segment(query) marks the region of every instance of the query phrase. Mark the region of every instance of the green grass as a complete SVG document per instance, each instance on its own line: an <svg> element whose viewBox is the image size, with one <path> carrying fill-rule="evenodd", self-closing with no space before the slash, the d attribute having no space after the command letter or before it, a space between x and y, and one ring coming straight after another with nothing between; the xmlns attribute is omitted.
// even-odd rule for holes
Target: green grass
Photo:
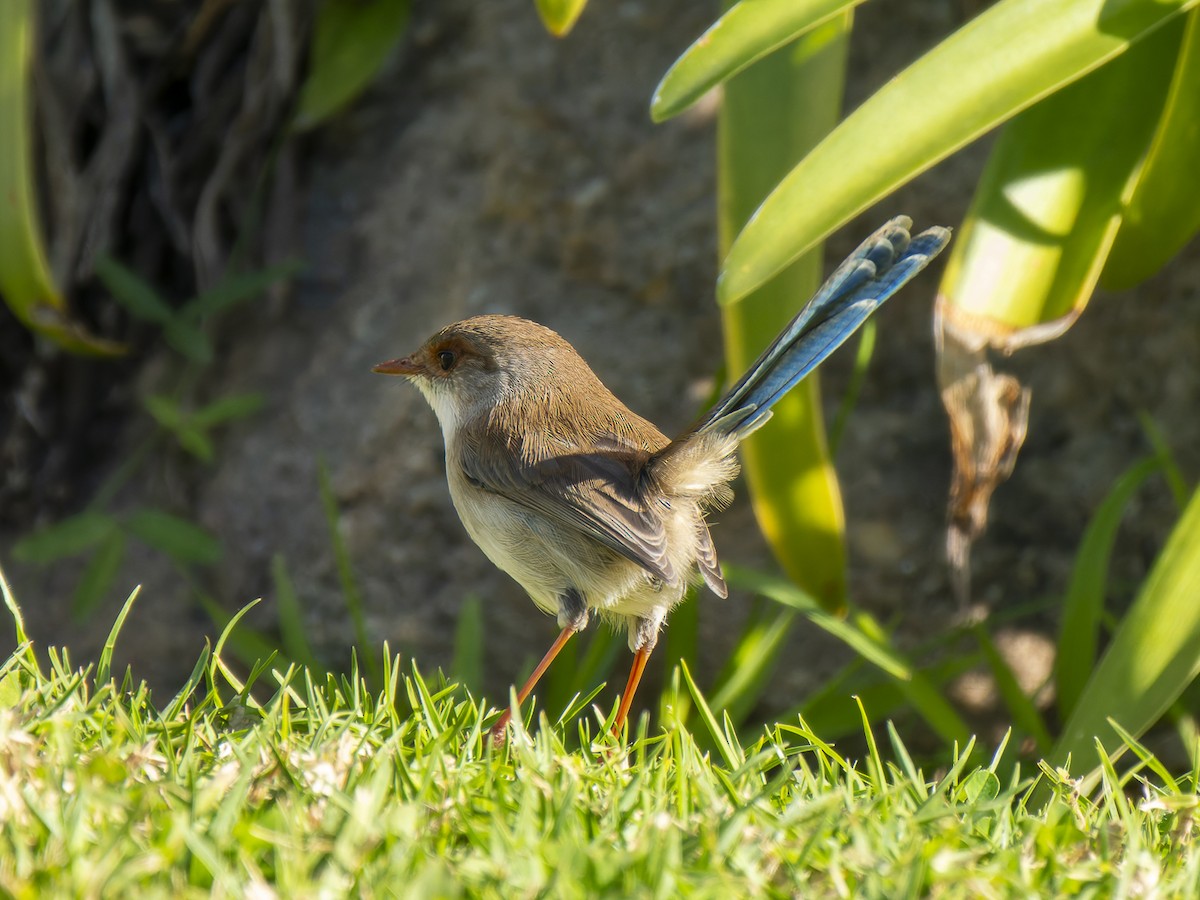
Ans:
<svg viewBox="0 0 1200 900"><path fill-rule="evenodd" d="M372 694L357 675L317 680L304 669L278 671L263 663L242 680L221 659L224 639L202 653L186 686L161 706L129 675L118 681L107 675L119 623L96 667L78 671L61 650L34 656L12 597L7 594L20 645L0 671L0 892L7 896L458 896L1029 896L1196 896L1200 889L1200 855L1192 838L1195 772L1176 780L1143 748L1131 742L1133 768L1101 767L1097 788L1085 797L1065 774L1043 766L1036 780L1011 764L1003 746L987 755L968 744L931 771L918 768L891 727L884 745L867 729L864 759L848 760L795 719L742 740L711 710L683 667L673 689L689 693L699 730L643 720L626 745L609 739L601 715L582 697L554 721L542 713L529 733L518 726L507 748L492 750L483 732L491 711L463 690L388 656L382 664L384 688Z"/></svg>

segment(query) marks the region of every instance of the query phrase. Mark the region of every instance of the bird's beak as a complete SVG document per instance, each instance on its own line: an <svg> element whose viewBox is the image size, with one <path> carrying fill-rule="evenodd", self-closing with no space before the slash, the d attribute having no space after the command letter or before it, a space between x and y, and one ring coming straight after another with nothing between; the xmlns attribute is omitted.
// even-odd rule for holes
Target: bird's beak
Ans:
<svg viewBox="0 0 1200 900"><path fill-rule="evenodd" d="M372 372L389 375L410 376L421 373L421 367L410 357L403 357L378 364L372 368Z"/></svg>

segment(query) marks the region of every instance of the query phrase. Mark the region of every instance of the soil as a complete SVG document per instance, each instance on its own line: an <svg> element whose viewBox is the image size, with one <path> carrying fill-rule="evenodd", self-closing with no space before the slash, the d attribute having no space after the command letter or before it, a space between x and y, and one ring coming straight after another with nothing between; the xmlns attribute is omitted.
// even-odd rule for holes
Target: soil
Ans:
<svg viewBox="0 0 1200 900"><path fill-rule="evenodd" d="M518 314L543 322L569 339L616 394L669 433L688 424L712 389L722 343L712 291L716 273L713 97L665 126L648 121L648 98L669 63L709 24L714 8L682 0L591 5L569 38L554 41L543 32L529 0L418 3L410 35L383 77L354 107L302 147L306 168L296 216L305 268L287 302L240 308L223 322L210 395L257 390L267 399L263 412L224 431L211 468L175 455L156 462L118 500L123 509L154 502L190 514L225 542L226 559L199 582L227 610L265 596L247 621L268 632L277 626L271 559L281 556L301 597L305 624L323 661L344 666L354 635L318 490L318 466L327 465L370 635L432 670L451 662L457 614L467 597L481 597L485 622L487 691L496 698L549 643L556 629L468 540L449 502L437 421L414 390L370 373L371 364L402 354L446 322L483 311ZM1159 276L1126 295L1098 295L1076 327L1056 343L1000 361L1034 389L1029 436L1013 477L994 497L990 530L973 552L976 609L963 611L953 599L943 557L946 494L950 480L949 434L934 379L931 309L939 266L881 312L876 358L837 459L848 513L852 601L894 628L906 647L936 637L971 616L1034 610L992 630L1029 688L1045 684L1057 613L1083 527L1117 476L1149 449L1137 417L1145 412L1163 428L1185 472L1199 472L1200 253L1194 243ZM0 534L0 556L39 644L70 646L75 661L95 658L125 593L140 582L142 591L116 657L168 696L186 675L213 626L188 583L158 553L134 548L107 603L85 623L72 623L67 610L81 566L37 567L13 563L8 549L36 513ZM890 2L862 6L854 33L848 108L975 12L952 2ZM834 262L888 216L907 212L919 226L960 221L987 149L985 141L958 154L841 230L827 245ZM1130 506L1112 563L1112 607L1128 604L1178 514L1163 482L1153 479ZM795 706L851 657L845 647L812 628L795 628L760 714ZM737 591L727 603L701 596L702 683L722 666L752 602ZM725 561L771 568L743 490L713 532ZM954 696L984 726L997 703L987 678L976 674L957 681ZM823 389L835 400L846 383L852 354L842 353L827 364ZM133 418L112 440L106 466L115 465L143 435ZM151 357L138 376L147 385L174 363L165 355ZM658 680L675 661L657 657L647 679ZM76 366L77 382L95 376L89 363Z"/></svg>

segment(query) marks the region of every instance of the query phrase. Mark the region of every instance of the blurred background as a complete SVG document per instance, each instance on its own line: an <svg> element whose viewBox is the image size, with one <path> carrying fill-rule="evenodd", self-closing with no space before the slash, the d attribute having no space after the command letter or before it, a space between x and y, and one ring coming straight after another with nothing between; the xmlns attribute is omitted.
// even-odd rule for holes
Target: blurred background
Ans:
<svg viewBox="0 0 1200 900"><path fill-rule="evenodd" d="M638 0L588 6L566 36L551 36L533 1L47 0L6 10L13 32L25 6L29 67L7 66L0 104L25 91L26 170L11 145L6 172L28 171L47 273L44 310L16 296L31 282L9 277L0 315L0 561L38 644L68 646L76 664L94 659L130 590L142 585L115 657L168 697L230 615L260 596L230 644L246 663L270 650L336 671L382 645L500 699L547 647L556 629L467 538L448 499L437 420L412 388L369 372L374 363L406 353L445 323L481 312L526 315L562 333L622 400L670 434L687 426L725 379L729 329L714 296L722 249L720 87L658 125L648 111L660 78L721 12L716 3ZM852 607L846 625L927 673L929 686L973 729L1003 729L1015 716L1009 676L1034 709L1051 717L1064 596L1071 590L1086 526L1131 466L1168 446L1172 472L1200 472L1200 256L1194 243L1130 291L1103 291L1056 343L998 358L1032 395L1024 445L1011 478L997 489L969 558L969 592L947 561L947 504L955 461L938 375L933 314L942 259L880 313L871 349L847 347L821 369L826 423L848 408L834 456L845 513L843 582L817 608ZM850 693L876 696L879 713L903 718L914 699L861 659L863 648L754 588L754 578L804 565L762 537L744 482L733 507L714 518L721 559L746 571L726 603L704 593L673 617L646 679L663 685L681 656L703 688L720 692L741 670L753 676L730 694L744 723L800 708L834 726L854 713ZM986 7L970 0L877 0L844 22L844 111L852 110ZM905 180L828 236L824 272L891 215L961 229L996 141L992 133ZM1128 491L1098 591L1109 622L1128 608L1180 516L1169 479L1153 476ZM575 679L609 680L606 704L624 678L624 642L599 632L583 642L548 693L568 696ZM787 130L791 110L760 115L768 129ZM5 230L10 270L21 268L13 230ZM917 698L918 717L958 726Z"/></svg>

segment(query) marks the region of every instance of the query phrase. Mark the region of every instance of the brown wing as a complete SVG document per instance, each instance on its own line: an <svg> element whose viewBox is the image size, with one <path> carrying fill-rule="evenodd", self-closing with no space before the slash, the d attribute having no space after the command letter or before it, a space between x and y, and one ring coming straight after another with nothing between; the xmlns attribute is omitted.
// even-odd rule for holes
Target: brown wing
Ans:
<svg viewBox="0 0 1200 900"><path fill-rule="evenodd" d="M519 457L483 428L473 433L464 434L459 456L465 473L475 485L545 515L561 526L573 528L606 546L668 583L676 583L679 576L668 559L666 533L658 501L647 501L639 489L639 476L650 454L645 449L624 443L618 435L607 435L587 452L548 454L534 462L516 462Z"/></svg>

